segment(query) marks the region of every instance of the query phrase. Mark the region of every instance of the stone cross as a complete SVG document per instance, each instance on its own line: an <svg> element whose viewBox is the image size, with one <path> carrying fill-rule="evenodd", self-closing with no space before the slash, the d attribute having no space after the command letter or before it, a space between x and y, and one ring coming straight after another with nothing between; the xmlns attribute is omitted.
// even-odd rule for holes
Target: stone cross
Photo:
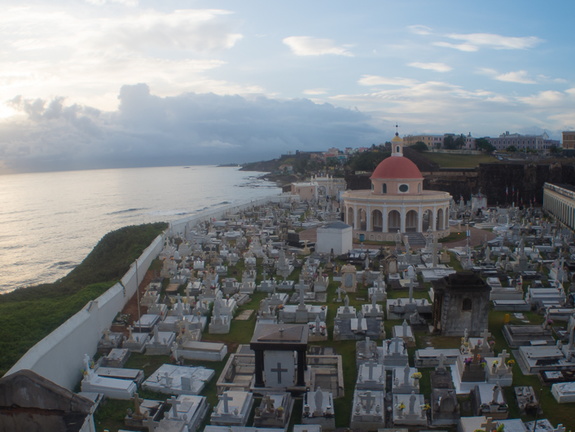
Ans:
<svg viewBox="0 0 575 432"><path fill-rule="evenodd" d="M143 401L143 399L139 398L139 394L135 393L133 398L134 404L134 412L133 417L137 419L142 419L143 415L140 408Z"/></svg>
<svg viewBox="0 0 575 432"><path fill-rule="evenodd" d="M481 359L481 347L478 345L476 345L472 351L473 355L473 363L475 364L479 364Z"/></svg>
<svg viewBox="0 0 575 432"><path fill-rule="evenodd" d="M378 366L377 365L376 363L370 361L366 363L365 362L365 367L368 368L368 376L369 380L373 380L373 369Z"/></svg>
<svg viewBox="0 0 575 432"><path fill-rule="evenodd" d="M171 411L170 409L171 417L171 418L176 419L178 419L178 413L177 408L179 407L177 406L181 404L181 401L176 398L178 397L172 396L167 401L167 403L171 405Z"/></svg>
<svg viewBox="0 0 575 432"><path fill-rule="evenodd" d="M164 380L164 386L168 388L171 387L171 386L173 379L169 374L168 372L165 372L163 376Z"/></svg>
<svg viewBox="0 0 575 432"><path fill-rule="evenodd" d="M489 349L489 343L488 339L491 335L487 328L480 334L480 335L482 339L482 347L484 351L490 350Z"/></svg>
<svg viewBox="0 0 575 432"><path fill-rule="evenodd" d="M500 353L499 357L500 361L498 367L498 369L502 369L506 367L506 361L510 356L505 349Z"/></svg>
<svg viewBox="0 0 575 432"><path fill-rule="evenodd" d="M225 393L220 396L220 399L223 403L223 412L226 414L230 413L229 412L229 406L228 402L233 401L233 397L230 396L226 393Z"/></svg>
<svg viewBox="0 0 575 432"><path fill-rule="evenodd" d="M275 369L271 369L271 372L277 372L277 379L279 384L283 383L282 382L281 378L282 374L282 372L286 372L289 370L284 368L283 367L282 369L280 361L279 363L278 361L277 366Z"/></svg>
<svg viewBox="0 0 575 432"><path fill-rule="evenodd" d="M157 325L155 325L153 331L153 340L154 344L159 344L159 330Z"/></svg>
<svg viewBox="0 0 575 432"><path fill-rule="evenodd" d="M487 417L486 422L480 425L486 432L490 432L496 428L496 423L493 422L493 418L491 417Z"/></svg>
<svg viewBox="0 0 575 432"><path fill-rule="evenodd" d="M134 342L133 335L133 327L131 325L127 327L127 329L129 334L128 341L130 342Z"/></svg>
<svg viewBox="0 0 575 432"><path fill-rule="evenodd" d="M366 393L358 395L364 408L366 413L368 414L370 413L372 408L375 401L375 397L372 396L371 391L367 391Z"/></svg>

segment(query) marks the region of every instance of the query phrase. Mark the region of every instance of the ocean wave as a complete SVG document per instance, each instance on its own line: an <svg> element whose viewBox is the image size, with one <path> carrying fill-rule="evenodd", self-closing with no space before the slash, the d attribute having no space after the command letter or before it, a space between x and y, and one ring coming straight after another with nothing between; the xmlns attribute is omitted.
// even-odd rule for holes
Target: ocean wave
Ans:
<svg viewBox="0 0 575 432"><path fill-rule="evenodd" d="M72 269L76 267L77 263L70 261L57 261L59 262L52 263L49 268L64 269Z"/></svg>
<svg viewBox="0 0 575 432"><path fill-rule="evenodd" d="M132 213L134 212L146 210L145 208L131 208L129 209L120 210L116 211L107 213L107 215L117 215L127 213Z"/></svg>

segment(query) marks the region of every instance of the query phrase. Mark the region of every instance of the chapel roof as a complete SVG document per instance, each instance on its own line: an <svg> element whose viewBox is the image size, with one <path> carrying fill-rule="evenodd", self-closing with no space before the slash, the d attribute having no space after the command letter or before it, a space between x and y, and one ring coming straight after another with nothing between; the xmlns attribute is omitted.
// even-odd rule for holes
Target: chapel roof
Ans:
<svg viewBox="0 0 575 432"><path fill-rule="evenodd" d="M370 179L422 179L423 177L417 166L410 160L402 155L400 156L391 156L385 159L381 162L379 164L373 172Z"/></svg>

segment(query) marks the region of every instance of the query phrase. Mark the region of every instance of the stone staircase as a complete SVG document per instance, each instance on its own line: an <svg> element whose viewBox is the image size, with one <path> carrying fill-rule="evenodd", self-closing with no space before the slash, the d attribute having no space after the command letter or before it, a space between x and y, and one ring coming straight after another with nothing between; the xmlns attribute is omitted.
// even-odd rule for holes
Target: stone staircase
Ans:
<svg viewBox="0 0 575 432"><path fill-rule="evenodd" d="M426 240L422 233L414 232L408 232L403 234L403 236L407 236L409 243L410 247L425 247L426 243Z"/></svg>

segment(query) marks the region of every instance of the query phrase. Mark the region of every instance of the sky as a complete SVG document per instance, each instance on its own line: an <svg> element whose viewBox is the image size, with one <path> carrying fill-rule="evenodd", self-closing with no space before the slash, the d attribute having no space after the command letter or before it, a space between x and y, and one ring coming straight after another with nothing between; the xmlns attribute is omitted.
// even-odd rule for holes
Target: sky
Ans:
<svg viewBox="0 0 575 432"><path fill-rule="evenodd" d="M518 0L469 2L457 0L362 0L355 2L339 0L276 1L264 0L59 0L43 1L2 0L0 31L0 173L143 166L237 163L270 159L289 152L367 146L391 140L397 123L401 135L417 134L470 133L474 137L497 136L504 132L531 134L548 133L552 139L561 139L561 131L575 129L575 31L572 0Z"/></svg>

